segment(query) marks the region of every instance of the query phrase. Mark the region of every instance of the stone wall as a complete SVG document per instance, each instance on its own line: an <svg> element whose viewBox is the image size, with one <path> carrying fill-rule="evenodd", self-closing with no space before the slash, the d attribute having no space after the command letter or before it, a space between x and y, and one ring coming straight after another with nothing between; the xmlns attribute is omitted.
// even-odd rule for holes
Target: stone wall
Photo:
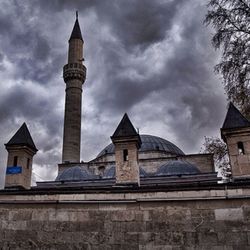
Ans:
<svg viewBox="0 0 250 250"><path fill-rule="evenodd" d="M196 192L197 197L175 200L139 200L95 201L68 201L69 196L64 196L64 202L60 202L47 195L42 202L42 196L27 196L25 203L22 196L13 198L7 195L1 197L0 210L0 249L95 249L110 250L123 249L159 250L164 249L175 250L190 249L203 250L239 250L250 249L250 200L242 198L222 199L216 198L203 199L197 198L210 191ZM213 191L214 196L218 195L218 191ZM84 196L87 200L91 195ZM188 192L186 196L192 194L196 194ZM234 194L240 193L234 190ZM140 193L141 197L146 196Z"/></svg>
<svg viewBox="0 0 250 250"><path fill-rule="evenodd" d="M228 133L226 136L227 145L229 153L231 166L232 175L235 177L240 176L246 175L250 175L250 167L249 169L250 161L250 139L249 135L250 129L248 128L244 128L240 129L234 129L232 134ZM244 152L240 153L237 145L240 141L241 142L244 148Z"/></svg>
<svg viewBox="0 0 250 250"><path fill-rule="evenodd" d="M12 175L8 175L8 173L5 177L5 186L22 186L26 188L30 188L31 183L32 165L34 151L26 147L20 146L19 148L18 146L14 148L10 150L9 149L8 155L7 166L14 166L14 158L16 155L17 159L17 166L21 166L23 168L22 169L21 173ZM29 160L29 166L28 163L28 158Z"/></svg>
<svg viewBox="0 0 250 250"><path fill-rule="evenodd" d="M115 175L116 179L116 183L134 183L139 185L140 181L139 171L138 158L138 152L137 141L134 141L130 142L115 142L115 153L116 173ZM126 151L128 155L124 156L124 155L124 151Z"/></svg>
<svg viewBox="0 0 250 250"><path fill-rule="evenodd" d="M190 154L192 155L187 155L178 157L178 159L180 159L188 162L195 165L199 170L203 173L215 172L213 156L213 154Z"/></svg>

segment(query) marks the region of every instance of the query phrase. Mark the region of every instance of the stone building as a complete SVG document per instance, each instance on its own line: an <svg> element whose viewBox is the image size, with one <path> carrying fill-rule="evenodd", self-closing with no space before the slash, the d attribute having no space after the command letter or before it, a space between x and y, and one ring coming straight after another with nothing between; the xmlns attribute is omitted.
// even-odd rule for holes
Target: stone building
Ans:
<svg viewBox="0 0 250 250"><path fill-rule="evenodd" d="M64 80L66 84L65 110L63 144L62 162L58 164L58 175L54 181L38 182L36 186L31 187L32 160L37 149L25 123L21 127L5 146L8 152L5 187L0 193L0 249L7 249L146 249L150 250L171 249L214 249L219 250L250 249L250 224L249 220L250 208L250 123L231 103L220 133L228 148L233 177L226 183L219 183L214 167L212 154L197 154L187 155L178 147L165 139L150 135L141 135L134 127L126 113L111 136L112 143L107 146L91 162L80 162L81 110L82 86L86 77L86 68L83 64L83 40L79 23L77 17L69 41L68 62L63 69Z"/></svg>

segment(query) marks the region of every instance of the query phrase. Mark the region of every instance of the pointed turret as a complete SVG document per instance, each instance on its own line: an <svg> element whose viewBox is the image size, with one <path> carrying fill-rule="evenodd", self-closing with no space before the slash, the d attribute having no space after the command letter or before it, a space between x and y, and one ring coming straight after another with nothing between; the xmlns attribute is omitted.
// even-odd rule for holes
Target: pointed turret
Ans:
<svg viewBox="0 0 250 250"><path fill-rule="evenodd" d="M69 40L68 59L68 64L73 63L77 63L82 64L83 58L83 43L84 43L81 32L80 26L78 20L78 14L76 14L76 18L74 26ZM82 84L85 80L85 76L84 73L81 77L82 81Z"/></svg>
<svg viewBox="0 0 250 250"><path fill-rule="evenodd" d="M223 125L221 129L221 136L227 145L230 162L232 174L232 176L234 179L250 177L250 123L240 112L232 103L230 103Z"/></svg>
<svg viewBox="0 0 250 250"><path fill-rule="evenodd" d="M250 123L240 112L233 104L233 103L230 102L226 117L223 124L222 129L227 129L236 128L245 127L250 125Z"/></svg>
<svg viewBox="0 0 250 250"><path fill-rule="evenodd" d="M38 151L35 145L28 129L26 123L23 123L21 127L19 129L9 141L9 142L5 144L6 147L15 146L26 146L31 148L36 151Z"/></svg>
<svg viewBox="0 0 250 250"><path fill-rule="evenodd" d="M69 41L73 39L79 39L83 41L83 40L80 27L78 20L78 15L77 17L72 31Z"/></svg>
<svg viewBox="0 0 250 250"><path fill-rule="evenodd" d="M138 136L138 134L135 129L130 120L127 114L128 113L125 113L117 128L112 136L112 138L122 137L133 136Z"/></svg>
<svg viewBox="0 0 250 250"><path fill-rule="evenodd" d="M116 173L116 184L128 185L129 184L136 185L140 185L139 169L138 158L138 150L141 145L141 140L139 135L136 131L126 112L114 133L111 137L112 141L115 146L115 151Z"/></svg>
<svg viewBox="0 0 250 250"><path fill-rule="evenodd" d="M13 187L30 188L31 184L32 165L33 157L36 153L38 151L31 136L26 124L24 122L23 124L9 141L9 142L5 144L6 148L8 152L8 156L6 173L5 184L5 188Z"/></svg>

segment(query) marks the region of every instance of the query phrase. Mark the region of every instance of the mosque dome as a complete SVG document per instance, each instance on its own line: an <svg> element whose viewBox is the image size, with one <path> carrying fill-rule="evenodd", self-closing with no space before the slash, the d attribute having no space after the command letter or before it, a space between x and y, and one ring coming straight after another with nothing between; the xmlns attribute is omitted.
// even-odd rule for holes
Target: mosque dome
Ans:
<svg viewBox="0 0 250 250"><path fill-rule="evenodd" d="M104 179L115 178L115 171L116 173L115 165L112 166L105 171L103 177ZM140 178L141 177L146 177L147 175L146 171L143 168L139 167Z"/></svg>
<svg viewBox="0 0 250 250"><path fill-rule="evenodd" d="M57 175L56 181L75 181L86 180L93 179L96 177L93 175L88 171L79 166L73 166L75 167L71 167L67 169L66 169Z"/></svg>
<svg viewBox="0 0 250 250"><path fill-rule="evenodd" d="M166 175L170 176L177 175L196 174L200 173L199 169L194 165L188 162L181 160L173 160L166 163L159 167L155 175L158 176Z"/></svg>
<svg viewBox="0 0 250 250"><path fill-rule="evenodd" d="M164 139L156 136L148 135L140 135L141 141L142 142L141 147L139 150L139 152L153 151L160 151L175 155L185 155L184 152L175 145L167 140ZM115 152L115 148L113 143L112 143L107 146L98 154L97 158L103 156L107 154L114 154Z"/></svg>

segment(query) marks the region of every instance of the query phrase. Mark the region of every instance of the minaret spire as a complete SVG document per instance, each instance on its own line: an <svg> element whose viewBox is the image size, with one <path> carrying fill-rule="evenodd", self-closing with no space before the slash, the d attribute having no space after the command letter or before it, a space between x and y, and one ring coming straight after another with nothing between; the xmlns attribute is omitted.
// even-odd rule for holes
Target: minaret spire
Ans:
<svg viewBox="0 0 250 250"><path fill-rule="evenodd" d="M72 162L80 162L80 152L81 130L81 116L82 94L82 86L85 81L86 77L86 67L82 64L83 58L83 41L80 26L78 20L78 12L76 12L76 20L69 40L68 59L68 64L65 65L63 69L63 75L66 86L65 108L64 127L63 146L62 161L63 163Z"/></svg>
<svg viewBox="0 0 250 250"><path fill-rule="evenodd" d="M76 10L76 18L74 26L70 37L69 41L73 39L79 39L83 41L83 40L80 27L78 20L78 13Z"/></svg>

